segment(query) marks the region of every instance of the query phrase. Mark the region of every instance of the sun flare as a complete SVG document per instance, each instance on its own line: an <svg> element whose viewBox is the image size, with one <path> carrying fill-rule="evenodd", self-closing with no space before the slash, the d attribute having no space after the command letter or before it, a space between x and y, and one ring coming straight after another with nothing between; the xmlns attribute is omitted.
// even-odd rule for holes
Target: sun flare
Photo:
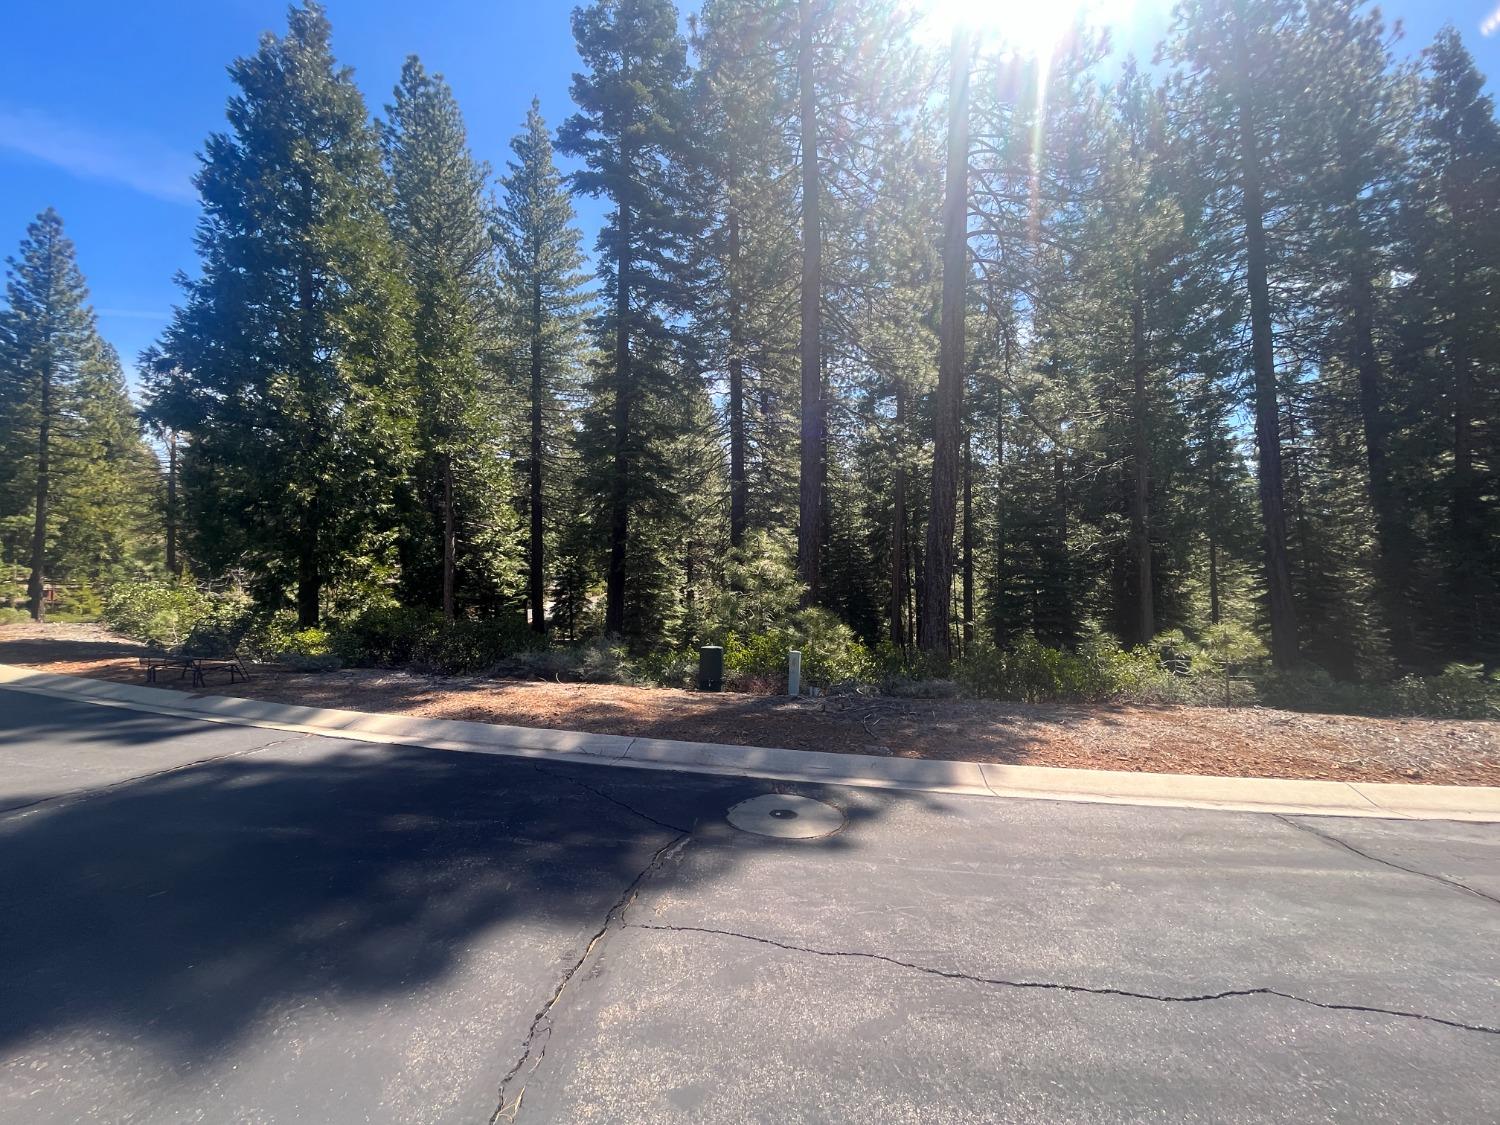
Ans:
<svg viewBox="0 0 1500 1125"><path fill-rule="evenodd" d="M929 36L946 39L957 28L964 28L999 43L1020 55L1041 57L1049 55L1079 19L1096 24L1118 23L1126 17L1133 5L1132 0L918 0L922 21Z"/></svg>

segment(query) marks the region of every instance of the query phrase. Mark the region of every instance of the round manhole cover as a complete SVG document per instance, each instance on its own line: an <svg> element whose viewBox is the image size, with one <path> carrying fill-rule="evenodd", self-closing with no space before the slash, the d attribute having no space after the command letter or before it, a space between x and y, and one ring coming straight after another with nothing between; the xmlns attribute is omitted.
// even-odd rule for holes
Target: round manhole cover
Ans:
<svg viewBox="0 0 1500 1125"><path fill-rule="evenodd" d="M794 795L766 794L742 802L732 807L727 814L728 823L741 830L770 837L789 839L808 839L826 836L838 830L843 825L844 817L838 810L822 802Z"/></svg>

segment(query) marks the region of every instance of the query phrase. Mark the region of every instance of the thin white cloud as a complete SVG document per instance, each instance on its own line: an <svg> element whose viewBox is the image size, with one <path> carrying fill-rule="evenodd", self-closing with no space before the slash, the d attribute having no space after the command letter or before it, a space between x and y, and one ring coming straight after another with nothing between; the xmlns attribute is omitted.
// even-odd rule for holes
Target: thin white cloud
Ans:
<svg viewBox="0 0 1500 1125"><path fill-rule="evenodd" d="M1498 5L1488 18L1484 20L1480 26L1480 30L1482 35L1487 37L1495 34L1500 31L1500 5Z"/></svg>
<svg viewBox="0 0 1500 1125"><path fill-rule="evenodd" d="M68 123L39 110L0 106L0 150L9 150L65 170L77 176L122 184L142 193L171 202L190 203L196 198L191 180L197 165L193 158L146 137L97 130Z"/></svg>

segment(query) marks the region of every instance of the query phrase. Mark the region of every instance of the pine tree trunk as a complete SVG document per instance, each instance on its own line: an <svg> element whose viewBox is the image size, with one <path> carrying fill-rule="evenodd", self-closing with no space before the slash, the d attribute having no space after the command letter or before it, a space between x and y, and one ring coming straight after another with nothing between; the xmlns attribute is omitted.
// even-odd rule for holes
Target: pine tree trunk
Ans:
<svg viewBox="0 0 1500 1125"><path fill-rule="evenodd" d="M996 402L995 445L995 552L993 580L993 637L997 650L1005 647L1008 637L1005 608L1006 548L1006 512L1004 494L1005 460L1005 423L1004 392L997 389ZM1009 380L1011 352L1008 341L1004 349L1006 379Z"/></svg>
<svg viewBox="0 0 1500 1125"><path fill-rule="evenodd" d="M746 475L746 448L744 394L744 358L743 319L741 303L740 242L738 214L731 204L727 217L728 259L728 341L730 496L730 546L739 549L743 544L747 526L748 486Z"/></svg>
<svg viewBox="0 0 1500 1125"><path fill-rule="evenodd" d="M1263 541L1273 664L1280 670L1296 665L1299 657L1296 616L1287 546L1287 524L1284 500L1278 400L1264 220L1265 214L1257 120L1252 94L1254 80L1241 42L1239 48L1240 105L1238 109L1242 206L1246 243L1246 273L1250 305L1252 363L1254 378L1258 489L1263 525Z"/></svg>
<svg viewBox="0 0 1500 1125"><path fill-rule="evenodd" d="M1374 289L1368 277L1361 274L1354 279L1352 322L1359 400L1368 474L1368 493L1375 522L1378 562L1377 575L1384 619L1394 652L1403 660L1413 655L1409 610L1404 597L1406 561L1404 527L1389 461L1389 430L1382 399L1382 375L1374 338Z"/></svg>
<svg viewBox="0 0 1500 1125"><path fill-rule="evenodd" d="M894 470L892 537L890 624L890 640L895 647L904 651L907 643L906 620L908 596L907 561L905 555L907 532L906 487L906 466L898 451ZM897 380L895 387L895 431L898 443L904 443L904 430L906 418L906 394L904 381Z"/></svg>
<svg viewBox="0 0 1500 1125"><path fill-rule="evenodd" d="M1451 356L1453 375L1453 463L1450 517L1452 532L1452 574L1454 607L1456 614L1456 638L1462 645L1466 655L1472 655L1483 639L1478 628L1483 620L1477 596L1476 568L1482 566L1483 544L1477 540L1475 515L1480 504L1473 464L1473 360L1467 335L1470 326L1460 323L1455 328ZM1461 265L1454 268L1454 306L1468 305L1468 279Z"/></svg>
<svg viewBox="0 0 1500 1125"><path fill-rule="evenodd" d="M166 501L164 517L165 531L165 565L169 574L175 577L181 577L178 554L178 434L172 430L167 437L168 463L166 485Z"/></svg>
<svg viewBox="0 0 1500 1125"><path fill-rule="evenodd" d="M962 580L963 602L963 640L965 651L972 645L974 637L975 607L974 603L975 587L973 526L973 465L972 432L965 431L964 439L962 502L962 536L963 558Z"/></svg>
<svg viewBox="0 0 1500 1125"><path fill-rule="evenodd" d="M1058 600L1049 608L1048 615L1055 625L1054 644L1071 645L1075 639L1073 623L1077 614L1072 603L1073 586L1069 548L1070 529L1066 465L1062 446L1056 445L1053 452L1054 501L1056 510L1057 560L1057 586L1052 595Z"/></svg>
<svg viewBox="0 0 1500 1125"><path fill-rule="evenodd" d="M632 393L629 317L631 242L631 213L622 201L619 205L618 232L619 244L616 285L615 397L613 407L614 445L609 537L610 549L606 579L605 632L613 637L624 634L630 487L629 472L630 412Z"/></svg>
<svg viewBox="0 0 1500 1125"><path fill-rule="evenodd" d="M451 453L446 451L441 456L443 533L442 600L442 611L445 621L455 621L456 613L455 597L456 575L456 533L454 477Z"/></svg>
<svg viewBox="0 0 1500 1125"><path fill-rule="evenodd" d="M1143 302L1138 293L1132 307L1132 364L1133 384L1132 407L1133 419L1132 436L1133 486L1131 496L1132 539L1135 557L1136 604L1135 627L1137 645L1149 643L1155 634L1152 551L1150 529L1150 455L1148 436L1147 356L1145 347Z"/></svg>
<svg viewBox="0 0 1500 1125"><path fill-rule="evenodd" d="M952 587L965 351L965 324L968 262L967 258L970 40L968 32L960 26L954 30L951 49L946 178L943 217L943 271L940 320L940 363L934 406L934 452L922 588L922 623L918 643L924 653L951 651L950 606Z"/></svg>
<svg viewBox="0 0 1500 1125"><path fill-rule="evenodd" d="M321 574L318 556L319 534L319 522L315 510L304 513L302 532L299 545L297 599L298 627L304 629L317 627L320 615Z"/></svg>
<svg viewBox="0 0 1500 1125"><path fill-rule="evenodd" d="M304 510L299 547L297 603L298 623L300 628L316 628L320 617L321 576L319 554L320 521L318 507L318 495L315 490L308 507ZM304 255L298 266L298 305L302 370L297 373L305 393L312 382L316 365L316 344L313 328L315 297L315 283L311 266ZM311 181L304 177L301 184L302 203L308 216L313 212L313 189Z"/></svg>
<svg viewBox="0 0 1500 1125"><path fill-rule="evenodd" d="M529 502L528 598L531 608L531 629L540 634L546 633L543 483L543 369L542 358L543 307L540 281L534 281L532 297L531 351L531 370Z"/></svg>
<svg viewBox="0 0 1500 1125"><path fill-rule="evenodd" d="M1221 623L1221 593L1220 586L1218 505L1217 458L1210 453L1207 466L1209 492L1208 533L1210 617L1212 625ZM1208 440L1213 441L1211 432Z"/></svg>
<svg viewBox="0 0 1500 1125"><path fill-rule="evenodd" d="M822 501L822 466L826 438L823 426L821 352L822 230L821 223L813 0L798 0L799 36L798 67L802 203L802 267L800 301L800 420L798 564L808 605L817 600L820 584L820 551L823 524Z"/></svg>
<svg viewBox="0 0 1500 1125"><path fill-rule="evenodd" d="M1209 562L1210 622L1215 625L1220 624L1222 615L1221 608L1218 550L1218 542L1211 531L1208 547Z"/></svg>
<svg viewBox="0 0 1500 1125"><path fill-rule="evenodd" d="M46 544L50 482L50 447L52 412L53 375L51 355L43 356L40 385L40 423L38 433L34 521L31 549L31 568L27 586L29 610L33 619L38 622L43 621L45 614L45 590Z"/></svg>

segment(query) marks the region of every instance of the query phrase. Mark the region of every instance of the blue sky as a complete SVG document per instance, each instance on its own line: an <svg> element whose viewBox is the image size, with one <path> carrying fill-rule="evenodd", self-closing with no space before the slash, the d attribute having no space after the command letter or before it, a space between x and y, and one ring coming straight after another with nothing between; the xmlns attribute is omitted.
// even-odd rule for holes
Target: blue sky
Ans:
<svg viewBox="0 0 1500 1125"><path fill-rule="evenodd" d="M28 221L49 204L58 208L77 246L103 332L128 364L163 328L177 295L174 273L195 268L192 235L196 210L189 180L204 136L223 127L229 60L254 50L260 32L284 28L284 0L37 0L9 5L0 20L0 256L13 254ZM385 104L406 54L415 52L449 79L465 112L475 153L500 169L533 94L554 127L572 110L567 88L577 61L569 28L569 0L328 0L336 55L354 69L373 111ZM1495 90L1500 73L1500 25L1483 35L1486 20L1500 24L1500 0L1390 0L1382 9L1407 27L1402 50L1416 51L1446 21L1459 27ZM1135 0L1131 24L1117 39L1147 54L1164 21L1168 0ZM603 208L591 200L577 203L590 245Z"/></svg>

